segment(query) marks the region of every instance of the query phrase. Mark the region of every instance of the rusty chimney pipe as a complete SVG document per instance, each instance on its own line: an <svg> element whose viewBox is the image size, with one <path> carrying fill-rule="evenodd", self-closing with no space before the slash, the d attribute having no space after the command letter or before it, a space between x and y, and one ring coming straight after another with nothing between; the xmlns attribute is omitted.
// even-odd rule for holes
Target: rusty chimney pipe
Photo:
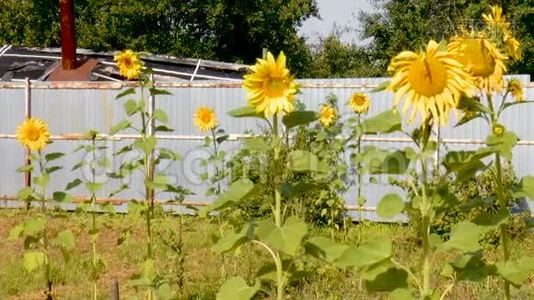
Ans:
<svg viewBox="0 0 534 300"><path fill-rule="evenodd" d="M59 0L60 16L61 45L62 51L62 66L64 70L74 70L76 67L76 52L75 31L74 8L73 0Z"/></svg>

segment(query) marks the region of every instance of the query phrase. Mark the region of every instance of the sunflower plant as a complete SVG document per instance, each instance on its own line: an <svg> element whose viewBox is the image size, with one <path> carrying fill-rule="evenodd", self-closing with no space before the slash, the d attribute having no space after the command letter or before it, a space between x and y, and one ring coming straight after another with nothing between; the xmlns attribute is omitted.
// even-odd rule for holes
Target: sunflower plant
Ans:
<svg viewBox="0 0 534 300"><path fill-rule="evenodd" d="M100 229L97 223L96 217L98 213L103 212L114 213L114 207L111 203L97 204L97 194L104 186L103 180L97 178L97 174L104 173L112 164L107 156L98 155L108 147L98 143L99 136L98 132L94 130L90 130L86 135L88 142L77 147L73 153L82 152L85 154L82 160L72 167L71 171L82 170L88 170L89 178L82 176L82 178L76 178L67 184L64 191L69 191L83 184L88 194L90 195L89 200L78 205L77 209L89 215L89 224L87 232L90 238L91 248L91 258L84 263L90 271L90 277L92 280L92 289L91 293L92 299L98 299L98 289L97 282L106 266L105 262L97 250L97 245Z"/></svg>
<svg viewBox="0 0 534 300"><path fill-rule="evenodd" d="M257 64L251 67L251 74L245 75L243 87L247 92L248 106L233 110L229 114L235 117L251 117L263 120L269 129L268 140L258 137L244 139L244 147L259 156L270 160L269 169L265 170L266 180L270 187L270 200L271 213L269 217L251 222L236 231L227 232L213 247L215 251L223 253L234 250L245 243L250 243L265 250L272 259L272 264L262 267L260 272L251 281L251 286L244 277L231 277L222 285L217 295L217 299L247 299L253 297L260 289L262 284L275 283L276 299L284 299L286 285L298 274L297 259L306 250L304 246L308 238L308 226L301 218L286 215L286 208L291 198L301 190L306 188L306 184L292 185L285 176L287 170L296 173L314 172L325 173L328 165L320 160L313 153L303 150L293 150L288 147L289 134L293 128L313 122L319 118L319 114L312 111L295 111L295 96L298 91L297 85L286 66L286 58L282 52L276 59L269 52L264 59L258 59ZM247 178L242 178L230 184L229 188L208 207L200 211L205 217L209 212L226 208L247 201L255 192L255 184ZM283 124L286 130L281 130Z"/></svg>
<svg viewBox="0 0 534 300"><path fill-rule="evenodd" d="M63 191L56 191L51 194L48 190L51 174L63 168L53 163L62 157L65 153L57 152L44 153L50 142L50 133L46 122L36 118L27 118L17 129L17 140L30 151L30 164L17 170L21 172L30 172L34 175L33 180L33 185L20 190L18 194L19 198L30 203L36 201L40 203L40 211L36 213L35 217L27 219L10 230L9 239L16 239L23 238L25 251L23 257L23 266L27 271L32 272L42 270L45 286L44 292L46 299L52 299L56 297L53 285L52 270L54 263L51 253L54 249L59 249L63 254L63 258L68 262L70 255L70 250L75 247L75 241L74 234L69 229L58 232L53 232L48 225L52 219L61 216L51 210L51 205L58 205L69 200L68 195Z"/></svg>
<svg viewBox="0 0 534 300"><path fill-rule="evenodd" d="M507 128L501 121L502 114L512 107L533 101L525 101L520 80L512 79L507 80L503 77L507 69L506 65L512 60L520 59L520 43L512 35L510 25L499 6L492 6L490 14L482 15L487 27L479 32L463 33L454 37L448 48L455 53L465 70L474 78L477 88L472 97L463 97L457 106L464 111L464 115L457 125L459 126L477 119L485 121L489 129L485 146L473 151L463 151L449 152L443 163L448 172L456 175L456 180L460 181L476 176L486 169L490 169L495 185L496 199L482 199L495 202L499 210L494 214L482 213L474 219L475 229L484 232L490 229L499 230L500 236L501 258L495 262L486 261L482 251L478 253L466 251L454 262L450 265L449 271L455 273L459 277L465 277L472 273L472 264L477 264L478 272L484 275L479 277L495 276L501 279L503 283L504 298L512 299L511 286L520 286L528 277L534 266L534 257L515 257L511 244L509 233L513 219L509 208L515 199L526 196L533 199L534 176L526 176L517 184L505 183L503 170L504 164L512 166L513 149L519 140L518 136ZM482 158L492 159L489 163Z"/></svg>
<svg viewBox="0 0 534 300"><path fill-rule="evenodd" d="M358 205L358 221L362 223L362 209L365 205L367 201L365 197L363 196L361 191L362 185L362 179L361 164L359 161L362 151L362 135L360 131L362 120L362 115L368 114L371 104L370 98L367 94L360 92L354 92L348 100L348 107L357 115L349 119L348 123L350 131L350 135L347 140L348 143L355 139L357 141L353 144L349 144L349 148L355 148L355 153L351 158L355 164L354 168L356 173L356 186L357 184L356 202Z"/></svg>
<svg viewBox="0 0 534 300"><path fill-rule="evenodd" d="M127 89L116 96L117 100L126 98L124 108L127 118L111 128L110 133L112 135L128 130L136 132L139 136L132 143L121 148L115 155L120 156L132 152L137 156L132 160L127 160L120 165L117 171L111 173L110 177L118 179L124 179L136 172L140 172L143 176L144 194L144 201L130 201L128 209L130 213L144 217L146 221L146 251L145 260L140 269L139 273L135 275L130 284L137 287L147 287L147 297L151 299L157 296L162 297L169 297L170 289L168 280L158 273L154 266L153 231L153 225L157 207L155 197L157 191L166 192L176 195L176 199L182 199L188 192L180 186L170 184L168 178L164 173L157 170L157 166L164 161L177 161L181 159L180 155L170 149L157 147L157 139L155 135L158 132L169 132L174 131L167 126L169 120L167 114L161 109L151 109L148 105L147 96L154 98L158 95L170 95L168 91L156 88L152 79L152 73L150 69L146 69L138 53L127 50L116 55L115 59L121 75L131 80L138 80L139 88L139 94L136 88ZM127 184L123 183L112 195L128 188ZM138 99L130 98L135 95L140 95Z"/></svg>

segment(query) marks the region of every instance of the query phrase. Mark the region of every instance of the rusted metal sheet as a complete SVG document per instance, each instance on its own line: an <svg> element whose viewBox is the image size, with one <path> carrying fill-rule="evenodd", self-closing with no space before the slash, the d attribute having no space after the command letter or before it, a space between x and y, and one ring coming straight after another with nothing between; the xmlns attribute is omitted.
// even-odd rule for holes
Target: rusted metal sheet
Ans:
<svg viewBox="0 0 534 300"><path fill-rule="evenodd" d="M98 61L94 59L87 59L80 62L76 68L72 69L64 69L58 66L56 69L51 72L47 79L49 81L63 81L61 82L70 81L90 81L92 78L92 72L98 63Z"/></svg>

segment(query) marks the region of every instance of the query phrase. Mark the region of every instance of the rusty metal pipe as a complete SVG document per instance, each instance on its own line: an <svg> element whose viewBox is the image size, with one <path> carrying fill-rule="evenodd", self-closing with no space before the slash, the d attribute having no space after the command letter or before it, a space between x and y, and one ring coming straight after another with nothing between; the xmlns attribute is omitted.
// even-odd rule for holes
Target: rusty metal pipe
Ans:
<svg viewBox="0 0 534 300"><path fill-rule="evenodd" d="M75 30L74 7L73 0L59 0L60 18L61 43L62 53L62 66L64 70L74 70L76 67L76 53Z"/></svg>

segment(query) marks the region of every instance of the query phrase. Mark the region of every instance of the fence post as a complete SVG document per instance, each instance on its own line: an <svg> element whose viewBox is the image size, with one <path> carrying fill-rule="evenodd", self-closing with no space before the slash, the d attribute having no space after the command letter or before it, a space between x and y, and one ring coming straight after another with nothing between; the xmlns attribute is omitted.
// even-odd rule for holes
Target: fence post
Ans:
<svg viewBox="0 0 534 300"><path fill-rule="evenodd" d="M25 79L25 118L30 118L32 114L31 113L31 84L30 80L27 76ZM28 147L25 147L25 151L24 164L27 168L31 165L30 155L30 151ZM31 187L31 171L28 171L24 173L24 186L27 187ZM26 202L26 209L29 210L31 206L31 202L27 201L29 202Z"/></svg>
<svg viewBox="0 0 534 300"><path fill-rule="evenodd" d="M110 289L111 300L119 300L119 284L117 279L116 278L112 278L111 280Z"/></svg>

